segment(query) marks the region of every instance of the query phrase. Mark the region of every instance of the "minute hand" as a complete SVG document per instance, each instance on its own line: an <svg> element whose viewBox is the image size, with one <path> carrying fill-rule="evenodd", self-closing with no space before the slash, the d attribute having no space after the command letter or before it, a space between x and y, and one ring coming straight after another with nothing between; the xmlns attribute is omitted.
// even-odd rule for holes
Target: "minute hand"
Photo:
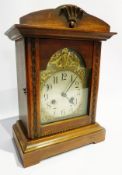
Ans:
<svg viewBox="0 0 122 175"><path fill-rule="evenodd" d="M75 78L68 87L64 93L66 94L73 84L77 78L77 75Z"/></svg>

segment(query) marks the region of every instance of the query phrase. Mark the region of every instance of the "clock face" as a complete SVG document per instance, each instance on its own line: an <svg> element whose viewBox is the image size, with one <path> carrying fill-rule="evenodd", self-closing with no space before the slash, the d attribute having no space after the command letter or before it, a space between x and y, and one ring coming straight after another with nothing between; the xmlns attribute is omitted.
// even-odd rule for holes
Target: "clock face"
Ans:
<svg viewBox="0 0 122 175"><path fill-rule="evenodd" d="M69 118L74 117L85 114L87 110L87 107L84 103L84 99L83 98L86 93L86 97L87 95L87 89L84 90L82 84L82 82L79 76L75 73L69 70L61 70L63 71L59 71L50 76L46 81L42 89L41 94L41 123L43 124L52 122L60 120Z"/></svg>
<svg viewBox="0 0 122 175"><path fill-rule="evenodd" d="M85 63L83 57L77 53L74 49L70 48L63 48L54 53L49 60L49 61L46 68L47 69L40 72L40 95L41 101L40 105L41 117L41 124L49 124L49 123L72 118L77 117L81 117L85 115L87 115L88 109L88 91L89 87L88 84L89 70L85 67Z"/></svg>

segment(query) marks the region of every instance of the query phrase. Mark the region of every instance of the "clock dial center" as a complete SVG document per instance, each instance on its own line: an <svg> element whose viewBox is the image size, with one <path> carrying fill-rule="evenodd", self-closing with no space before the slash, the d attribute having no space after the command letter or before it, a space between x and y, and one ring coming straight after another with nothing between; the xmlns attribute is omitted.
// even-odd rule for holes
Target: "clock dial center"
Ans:
<svg viewBox="0 0 122 175"><path fill-rule="evenodd" d="M41 100L41 117L42 121L48 122L52 122L56 120L58 120L70 118L75 116L79 116L81 112L81 106L83 98L82 97L83 91L83 87L81 79L77 74L72 71L68 70L60 70L62 71L58 71L51 75L45 82L45 84L43 88L42 87Z"/></svg>

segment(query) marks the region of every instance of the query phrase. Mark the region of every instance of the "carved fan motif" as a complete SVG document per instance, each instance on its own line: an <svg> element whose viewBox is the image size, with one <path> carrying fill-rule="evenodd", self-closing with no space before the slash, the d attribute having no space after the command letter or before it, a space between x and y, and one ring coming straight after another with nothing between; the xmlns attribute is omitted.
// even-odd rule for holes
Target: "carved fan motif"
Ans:
<svg viewBox="0 0 122 175"><path fill-rule="evenodd" d="M78 7L73 5L66 5L59 7L60 9L60 15L63 15L61 14L65 15L65 18L66 16L68 23L69 21L69 26L70 28L74 28L79 18L80 19L81 19L83 15L84 12L85 14L85 11Z"/></svg>

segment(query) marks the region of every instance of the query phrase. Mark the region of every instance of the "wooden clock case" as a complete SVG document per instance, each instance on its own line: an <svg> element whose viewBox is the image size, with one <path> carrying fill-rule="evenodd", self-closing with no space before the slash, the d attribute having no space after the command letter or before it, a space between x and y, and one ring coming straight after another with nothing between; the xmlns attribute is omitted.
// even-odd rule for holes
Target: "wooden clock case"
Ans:
<svg viewBox="0 0 122 175"><path fill-rule="evenodd" d="M11 40L15 40L16 46L17 77L18 81L19 116L19 120L13 127L14 139L21 157L24 168L37 163L41 160L72 149L92 143L96 143L104 140L105 136L105 129L95 122L97 97L99 78L100 59L101 45L101 41L108 39L116 33L110 32L110 28L108 24L101 20L87 13L78 7L73 5L64 5L54 9L43 10L36 12L34 12L20 18L20 24L16 24L9 29L6 34ZM90 84L89 102L87 115L51 123L43 125L40 122L40 70L44 70L52 54L61 48L66 48L64 47L73 48L79 53L82 54L87 68L92 69L92 74Z"/></svg>

